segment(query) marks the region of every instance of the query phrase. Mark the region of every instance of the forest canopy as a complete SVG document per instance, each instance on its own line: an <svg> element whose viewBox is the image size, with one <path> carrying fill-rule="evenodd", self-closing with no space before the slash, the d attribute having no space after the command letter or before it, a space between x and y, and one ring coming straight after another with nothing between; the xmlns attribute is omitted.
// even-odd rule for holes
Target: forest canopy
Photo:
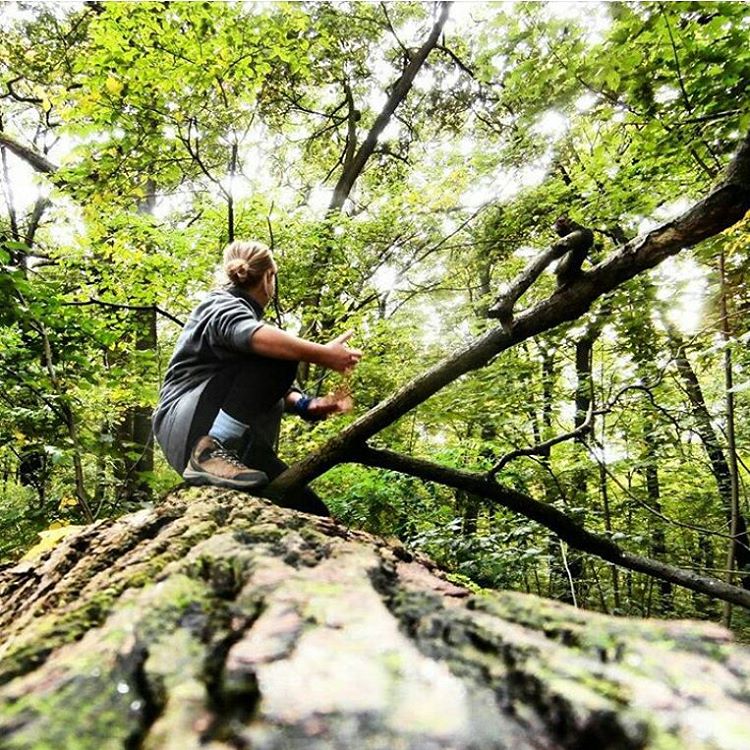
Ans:
<svg viewBox="0 0 750 750"><path fill-rule="evenodd" d="M287 420L280 445L345 523L404 541L475 585L530 591L612 613L730 620L731 610L706 594L712 587L682 588L692 575L726 581L737 603L750 596L749 477L748 255L750 20L744 3L352 3L4 2L0 22L0 280L4 303L0 309L1 557L16 560L44 534L49 543L60 529L148 506L181 480L154 447L149 420L172 348L189 311L213 285L222 247L233 238L259 239L273 248L279 265L278 300L266 316L289 331L323 342L351 328L366 357L346 385L355 396L354 414L312 426ZM311 368L300 373L307 391L323 394L341 385L339 377ZM370 444L345 445L339 436L369 429ZM750 624L740 609L732 622L740 630Z"/></svg>

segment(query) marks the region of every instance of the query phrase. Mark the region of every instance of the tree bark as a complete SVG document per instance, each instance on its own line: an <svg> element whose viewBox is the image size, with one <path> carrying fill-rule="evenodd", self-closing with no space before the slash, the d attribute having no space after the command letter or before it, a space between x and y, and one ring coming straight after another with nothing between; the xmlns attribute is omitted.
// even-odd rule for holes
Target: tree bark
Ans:
<svg viewBox="0 0 750 750"><path fill-rule="evenodd" d="M374 748L479 750L512 749L707 747L741 749L750 745L750 654L721 627L704 623L643 621L592 614L527 594L487 591L477 595L449 581L433 563L399 546L320 518L298 514L236 492L192 489L176 492L159 507L80 529L43 556L0 572L1 603L0 732L3 748L77 748L81 750L185 750Z"/></svg>
<svg viewBox="0 0 750 750"><path fill-rule="evenodd" d="M152 433L151 417L153 409L147 405L138 405L133 408L133 423L132 440L135 450L140 451L131 468L131 485L129 489L128 496L135 500L142 502L148 502L152 500L152 491L147 476L154 470L154 443ZM155 352L157 345L156 312L153 308L136 312L136 351Z"/></svg>
<svg viewBox="0 0 750 750"><path fill-rule="evenodd" d="M120 495L137 502L150 502L152 498L152 490L145 475L153 471L154 461L154 446L151 421L152 407L144 404L137 404L128 408L118 428L118 437L117 444L126 447L119 465L118 480L121 484ZM134 328L134 344L136 352L155 352L157 345L156 307L152 305L142 307L133 311ZM151 215L154 209L156 200L156 187L153 180L148 179L145 186L147 194L137 207L137 213ZM128 455L128 448L134 453L132 457Z"/></svg>
<svg viewBox="0 0 750 750"><path fill-rule="evenodd" d="M669 325L667 329L670 341L675 349L674 360L690 405L692 415L695 420L695 430L701 441L708 457L719 495L723 503L727 522L731 528L732 509L734 505L731 472L720 441L713 427L711 415L706 404L700 382L689 360L685 344L677 331ZM734 559L740 574L743 587L750 590L750 537L744 515L738 512L734 551ZM710 546L711 542L708 538L705 543Z"/></svg>
<svg viewBox="0 0 750 750"><path fill-rule="evenodd" d="M724 345L724 373L725 377L726 425L728 464L730 479L730 540L726 557L727 582L731 583L733 579L733 570L736 562L735 553L740 527L739 482L735 435L734 388L731 341L728 315L725 258L725 254L722 249L719 257L721 325L722 337ZM731 605L725 603L723 620L726 626L730 626L732 613Z"/></svg>
<svg viewBox="0 0 750 750"><path fill-rule="evenodd" d="M643 439L645 450L645 463L643 471L649 506L657 513L661 513L661 489L659 480L658 465L657 441L653 433L653 427L648 421L644 423ZM651 521L651 553L657 560L668 560L666 532L665 525L661 518L653 517ZM674 608L672 582L662 580L659 584L659 613L668 615Z"/></svg>
<svg viewBox="0 0 750 750"><path fill-rule="evenodd" d="M7 134L0 132L0 144L6 148L19 158L25 161L34 169L39 172L47 174L52 174L56 172L58 168L55 164L50 161L42 154L29 147L22 144Z"/></svg>

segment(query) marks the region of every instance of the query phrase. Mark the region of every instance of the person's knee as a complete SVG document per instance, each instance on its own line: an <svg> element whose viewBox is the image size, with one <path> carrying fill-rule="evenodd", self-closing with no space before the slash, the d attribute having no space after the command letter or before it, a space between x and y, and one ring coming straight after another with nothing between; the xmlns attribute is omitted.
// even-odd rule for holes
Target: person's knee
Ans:
<svg viewBox="0 0 750 750"><path fill-rule="evenodd" d="M279 362L280 366L279 370L281 378L290 385L293 383L297 376L297 371L299 362L295 360L276 360Z"/></svg>
<svg viewBox="0 0 750 750"><path fill-rule="evenodd" d="M290 386L296 377L299 362L295 360L289 360L266 357L256 357L244 366L252 373L261 373L263 379L275 382L288 382Z"/></svg>

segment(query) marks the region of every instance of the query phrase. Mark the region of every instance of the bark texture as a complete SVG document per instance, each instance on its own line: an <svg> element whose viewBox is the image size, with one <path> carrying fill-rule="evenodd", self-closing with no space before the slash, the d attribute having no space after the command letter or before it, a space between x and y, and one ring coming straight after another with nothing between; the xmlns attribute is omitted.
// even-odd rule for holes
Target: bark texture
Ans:
<svg viewBox="0 0 750 750"><path fill-rule="evenodd" d="M182 489L154 509L84 527L44 556L1 571L0 748L82 748L213 748L420 748L747 748L750 744L750 655L723 628L708 624L615 619L526 595L503 592L473 593L449 581L433 564L398 545L238 493L211 489Z"/></svg>

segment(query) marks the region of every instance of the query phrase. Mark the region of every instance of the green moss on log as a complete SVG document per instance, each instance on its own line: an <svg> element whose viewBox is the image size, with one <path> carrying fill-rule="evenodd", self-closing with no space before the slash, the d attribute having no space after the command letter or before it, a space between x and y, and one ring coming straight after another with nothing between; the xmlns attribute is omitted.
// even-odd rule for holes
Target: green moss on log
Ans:
<svg viewBox="0 0 750 750"><path fill-rule="evenodd" d="M0 748L51 748L177 750L232 747L321 749L358 747L451 748L458 750L596 747L629 750L657 748L744 750L750 745L750 657L721 627L698 623L625 620L586 612L535 597L499 592L471 593L460 579L451 581L430 562L393 543L237 493L209 489L176 491L161 507L82 530L32 567L22 565L0 573L0 623L8 631L0 680Z"/></svg>

